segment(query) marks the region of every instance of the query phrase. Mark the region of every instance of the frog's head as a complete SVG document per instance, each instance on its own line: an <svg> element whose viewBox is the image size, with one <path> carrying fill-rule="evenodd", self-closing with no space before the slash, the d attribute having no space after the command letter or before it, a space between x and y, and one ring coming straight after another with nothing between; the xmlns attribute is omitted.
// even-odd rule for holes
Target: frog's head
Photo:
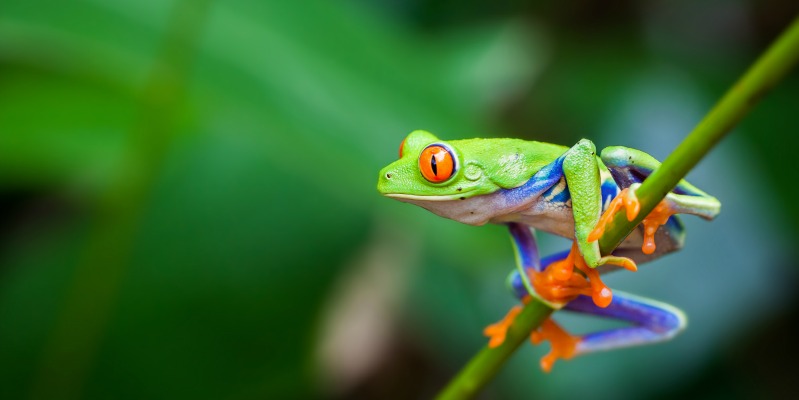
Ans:
<svg viewBox="0 0 799 400"><path fill-rule="evenodd" d="M419 205L439 215L470 224L483 224L504 207L496 196L489 196L505 188L521 186L533 174L524 163L524 153L521 147L522 141L511 139L476 139L449 141L442 141L429 132L419 130L409 133L400 146L400 158L380 171L377 188L381 194L402 201Z"/></svg>

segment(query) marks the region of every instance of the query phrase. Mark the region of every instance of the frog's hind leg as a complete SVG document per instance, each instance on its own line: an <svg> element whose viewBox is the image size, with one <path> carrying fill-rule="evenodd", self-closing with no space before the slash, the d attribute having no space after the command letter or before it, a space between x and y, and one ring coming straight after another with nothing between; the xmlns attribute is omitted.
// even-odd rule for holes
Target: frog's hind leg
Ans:
<svg viewBox="0 0 799 400"><path fill-rule="evenodd" d="M549 339L553 349L541 359L541 368L548 373L557 359L569 359L575 356L600 351L654 343L669 340L686 327L686 319L682 311L672 306L651 300L616 292L610 305L604 308L596 306L590 297L581 296L566 305L567 310L616 319L632 323L633 326L591 333L581 336L572 336L550 319L546 320L531 337L532 343L536 344Z"/></svg>
<svg viewBox="0 0 799 400"><path fill-rule="evenodd" d="M643 262L678 249L682 246L684 236L682 225L673 214L692 214L707 219L713 219L720 211L720 204L718 200L682 179L678 184L665 198L644 220L641 226L629 236L614 254L633 258L637 262ZM618 186L624 190L606 208L605 213L589 237L589 241L597 240L602 235L605 226L622 207L627 208L627 216L630 221L637 215L639 205L635 193L636 188L661 164L656 159L639 150L615 146L602 150L601 159L608 168ZM637 252L636 248L641 248L644 254ZM661 244L656 247L656 242Z"/></svg>
<svg viewBox="0 0 799 400"><path fill-rule="evenodd" d="M618 186L622 189L641 183L656 169L660 167L661 163L648 154L639 150L618 146L612 146L604 149L601 153L601 159L608 168ZM714 197L709 195L683 179L677 185L666 197L669 207L677 214L692 214L707 219L713 219L720 211L720 202Z"/></svg>
<svg viewBox="0 0 799 400"><path fill-rule="evenodd" d="M565 306L567 310L630 322L633 326L614 329L587 334L581 337L575 348L575 355L591 353L597 351L628 347L659 342L669 340L685 328L687 324L687 320L683 312L675 307L664 303L616 291L609 307L601 308L594 305L591 299L585 296L581 296Z"/></svg>

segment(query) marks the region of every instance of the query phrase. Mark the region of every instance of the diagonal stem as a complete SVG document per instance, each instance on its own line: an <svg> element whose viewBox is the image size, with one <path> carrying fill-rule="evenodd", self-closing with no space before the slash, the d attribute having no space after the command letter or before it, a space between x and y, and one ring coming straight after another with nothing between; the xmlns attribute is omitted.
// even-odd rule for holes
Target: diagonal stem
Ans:
<svg viewBox="0 0 799 400"><path fill-rule="evenodd" d="M650 175L636 192L641 204L641 209L636 219L628 223L622 213L618 213L599 241L602 254L609 254L654 208L704 156L725 135L748 113L755 104L789 72L799 59L799 18L796 18L788 28L722 98L694 129L664 161L661 166Z"/></svg>
<svg viewBox="0 0 799 400"><path fill-rule="evenodd" d="M609 254L654 208L704 156L720 140L750 111L753 106L793 68L799 59L799 18L796 18L784 32L722 98L656 171L651 174L636 192L641 204L641 210L635 220L628 222L623 213L617 214L600 240L600 247L603 254ZM474 397L496 374L509 357L553 310L540 302L533 300L527 304L511 326L505 341L501 346L493 349L486 347L474 356L461 371L438 395L437 399L465 399Z"/></svg>

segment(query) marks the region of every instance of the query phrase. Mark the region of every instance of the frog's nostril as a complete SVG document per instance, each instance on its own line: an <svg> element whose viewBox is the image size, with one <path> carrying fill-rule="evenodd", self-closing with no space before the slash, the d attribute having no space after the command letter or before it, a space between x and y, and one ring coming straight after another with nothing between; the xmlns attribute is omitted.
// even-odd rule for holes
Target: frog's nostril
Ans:
<svg viewBox="0 0 799 400"><path fill-rule="evenodd" d="M385 177L387 178L385 179L391 179L392 175L390 173L386 173Z"/></svg>

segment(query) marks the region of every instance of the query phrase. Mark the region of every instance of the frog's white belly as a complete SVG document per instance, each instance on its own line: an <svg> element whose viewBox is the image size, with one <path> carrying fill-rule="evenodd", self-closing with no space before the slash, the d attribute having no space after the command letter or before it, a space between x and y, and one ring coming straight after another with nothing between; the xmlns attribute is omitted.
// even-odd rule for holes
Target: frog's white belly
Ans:
<svg viewBox="0 0 799 400"><path fill-rule="evenodd" d="M495 223L518 222L527 225L536 229L572 239L574 236L574 220L571 206L571 202L565 203L553 203L545 200L539 197L529 208L491 219L490 222Z"/></svg>
<svg viewBox="0 0 799 400"><path fill-rule="evenodd" d="M414 204L424 208L440 216L471 225L482 225L486 223L498 223L519 222L537 229L569 238L574 238L574 222L570 200L565 202L555 202L549 201L539 195L528 198L521 202L512 200L500 192L491 194L475 196L470 198L447 200L428 200L421 197L405 197L395 196L398 200Z"/></svg>

